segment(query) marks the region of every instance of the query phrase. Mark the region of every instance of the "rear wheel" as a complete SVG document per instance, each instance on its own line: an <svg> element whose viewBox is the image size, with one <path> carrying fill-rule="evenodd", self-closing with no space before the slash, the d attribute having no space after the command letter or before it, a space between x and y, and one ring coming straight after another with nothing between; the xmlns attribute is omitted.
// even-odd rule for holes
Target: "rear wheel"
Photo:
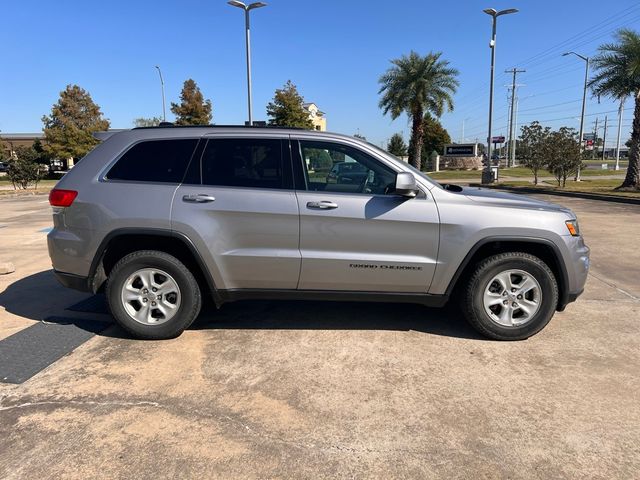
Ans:
<svg viewBox="0 0 640 480"><path fill-rule="evenodd" d="M468 322L481 333L493 339L506 340L520 340L528 338L543 329L553 316L558 302L558 287L554 274L542 260L530 254L519 252L512 252L492 256L479 263L467 285L463 303L463 309Z"/></svg>
<svg viewBox="0 0 640 480"><path fill-rule="evenodd" d="M108 278L106 293L110 309L117 322L126 330L138 338L149 339L163 339L176 337L193 322L201 309L201 295L197 282L185 265L173 256L159 251L146 250L132 253L124 257L115 265Z"/></svg>

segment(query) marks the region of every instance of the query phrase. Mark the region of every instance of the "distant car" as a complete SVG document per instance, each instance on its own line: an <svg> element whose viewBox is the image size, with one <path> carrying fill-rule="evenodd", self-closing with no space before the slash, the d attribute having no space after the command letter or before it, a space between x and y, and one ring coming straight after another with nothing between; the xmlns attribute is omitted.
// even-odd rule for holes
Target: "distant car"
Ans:
<svg viewBox="0 0 640 480"><path fill-rule="evenodd" d="M352 184L359 184L363 182L368 175L368 169L362 164L355 162L340 162L335 164L334 164L326 179L327 183Z"/></svg>
<svg viewBox="0 0 640 480"><path fill-rule="evenodd" d="M6 163L2 162L0 162L0 173L3 173L8 171L8 165Z"/></svg>

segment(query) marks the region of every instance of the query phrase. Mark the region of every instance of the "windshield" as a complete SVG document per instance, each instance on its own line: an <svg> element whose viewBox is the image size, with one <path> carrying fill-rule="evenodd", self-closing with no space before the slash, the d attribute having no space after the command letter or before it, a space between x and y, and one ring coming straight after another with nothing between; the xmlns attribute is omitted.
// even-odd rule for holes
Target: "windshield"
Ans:
<svg viewBox="0 0 640 480"><path fill-rule="evenodd" d="M415 168L415 167L392 154L371 143L367 142L369 146L381 154L392 159L401 164L409 168L411 172L426 180L431 184L439 188L443 187L436 181L423 172Z"/></svg>

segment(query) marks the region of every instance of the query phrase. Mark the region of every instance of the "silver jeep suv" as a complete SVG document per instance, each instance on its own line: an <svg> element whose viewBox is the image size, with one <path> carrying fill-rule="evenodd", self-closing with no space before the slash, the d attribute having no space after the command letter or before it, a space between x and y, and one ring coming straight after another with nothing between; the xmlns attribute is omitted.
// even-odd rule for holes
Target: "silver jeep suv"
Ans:
<svg viewBox="0 0 640 480"><path fill-rule="evenodd" d="M216 305L245 298L409 302L438 307L455 298L471 325L490 338L505 340L525 339L539 331L583 291L589 265L589 249L584 244L574 213L563 207L524 197L475 188L442 186L405 163L370 144L343 135L291 129L243 127L164 127L134 129L111 134L61 179L50 195L54 226L48 237L49 253L58 279L66 286L90 292L105 291L112 314L121 326L139 338L159 339L177 336L199 315L203 296L211 294ZM346 174L329 175L337 163Z"/></svg>

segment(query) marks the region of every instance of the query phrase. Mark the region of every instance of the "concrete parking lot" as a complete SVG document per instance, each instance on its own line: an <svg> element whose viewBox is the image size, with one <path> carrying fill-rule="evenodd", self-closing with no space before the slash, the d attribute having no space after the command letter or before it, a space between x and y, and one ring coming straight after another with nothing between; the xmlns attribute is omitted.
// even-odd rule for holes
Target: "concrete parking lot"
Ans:
<svg viewBox="0 0 640 480"><path fill-rule="evenodd" d="M0 479L35 478L432 478L639 478L640 467L640 206L569 198L547 198L575 209L592 253L592 268L584 296L555 317L544 331L527 341L506 343L479 338L452 309L439 310L413 305L295 302L247 302L225 305L219 313L207 309L192 328L175 340L156 342L133 341L112 325L23 384L0 384ZM0 261L13 261L17 272L0 277L0 340L52 316L81 320L107 321L105 315L65 310L88 295L59 287L52 275L46 249L46 230L51 224L46 196L0 198Z"/></svg>

